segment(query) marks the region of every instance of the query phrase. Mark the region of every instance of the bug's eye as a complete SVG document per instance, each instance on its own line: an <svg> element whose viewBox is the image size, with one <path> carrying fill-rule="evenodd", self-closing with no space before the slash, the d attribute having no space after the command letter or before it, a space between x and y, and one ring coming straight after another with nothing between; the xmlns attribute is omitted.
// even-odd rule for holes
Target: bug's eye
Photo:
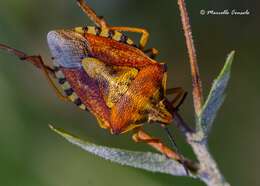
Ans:
<svg viewBox="0 0 260 186"><path fill-rule="evenodd" d="M72 31L68 31L62 30L64 31L52 31L48 33L47 38L49 47L52 54L54 58L56 63L58 63L59 66L67 68L76 68L81 67L81 63L82 59L86 57L87 53L87 47L86 40L81 36Z"/></svg>

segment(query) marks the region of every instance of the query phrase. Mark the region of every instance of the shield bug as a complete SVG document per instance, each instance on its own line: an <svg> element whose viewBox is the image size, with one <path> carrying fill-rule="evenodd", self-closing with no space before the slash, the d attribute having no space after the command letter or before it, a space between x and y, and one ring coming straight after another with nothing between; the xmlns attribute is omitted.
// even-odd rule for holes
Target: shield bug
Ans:
<svg viewBox="0 0 260 186"><path fill-rule="evenodd" d="M22 52L2 44L0 44L0 49L5 50L25 61L30 62L42 70L57 94L61 99L74 103L81 109L90 111L97 119L100 127L107 129L113 134L121 134L132 130L135 131L133 137L134 141L147 143L168 157L184 163L184 158L179 154L164 145L157 139L150 136L142 129L142 125L146 122L151 123L157 122L164 126L170 124L173 119L173 111L185 96L184 91L180 88L166 89L167 71L166 64L157 62L155 58L158 52L155 48L146 50L144 49L148 40L149 34L145 29L128 27L116 27L108 25L106 21L101 17L97 16L93 10L82 0L78 0L77 3L87 15L95 24L95 26L78 27L71 29L64 29L52 31L48 33L47 38L48 44L53 57L53 67L46 66L40 56L29 56ZM132 32L141 34L141 38L139 44L135 45L133 41L122 32ZM176 96L171 102L166 97L167 94L176 94ZM61 87L62 91L58 88Z"/></svg>

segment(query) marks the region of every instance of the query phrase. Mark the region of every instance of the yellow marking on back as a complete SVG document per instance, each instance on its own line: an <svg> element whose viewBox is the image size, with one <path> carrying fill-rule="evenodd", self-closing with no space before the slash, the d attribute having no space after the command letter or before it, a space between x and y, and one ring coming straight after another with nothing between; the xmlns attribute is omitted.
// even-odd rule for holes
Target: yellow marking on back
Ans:
<svg viewBox="0 0 260 186"><path fill-rule="evenodd" d="M113 37L114 40L119 41L121 40L122 33L118 32L115 32L114 36Z"/></svg>

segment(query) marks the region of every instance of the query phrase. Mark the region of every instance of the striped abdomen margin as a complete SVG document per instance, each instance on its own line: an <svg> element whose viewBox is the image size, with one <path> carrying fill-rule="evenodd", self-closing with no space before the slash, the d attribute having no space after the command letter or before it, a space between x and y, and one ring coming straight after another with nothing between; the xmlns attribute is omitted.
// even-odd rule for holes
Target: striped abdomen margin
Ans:
<svg viewBox="0 0 260 186"><path fill-rule="evenodd" d="M123 43L136 47L133 41L125 35L123 33L116 31L110 30L106 28L102 28L95 26L88 26L84 27L76 27L74 31L80 34L90 34L103 37L109 38L119 42Z"/></svg>
<svg viewBox="0 0 260 186"><path fill-rule="evenodd" d="M84 105L79 97L74 91L67 80L60 68L61 67L55 66L55 74L57 78L58 82L62 88L65 94L73 103L77 105L80 109L88 111L86 110L88 110L86 106Z"/></svg>

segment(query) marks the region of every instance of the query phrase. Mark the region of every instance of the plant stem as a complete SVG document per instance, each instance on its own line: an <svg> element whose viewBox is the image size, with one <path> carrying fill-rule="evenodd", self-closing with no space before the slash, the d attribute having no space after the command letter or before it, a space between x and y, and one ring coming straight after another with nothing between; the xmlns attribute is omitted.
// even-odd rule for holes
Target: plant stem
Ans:
<svg viewBox="0 0 260 186"><path fill-rule="evenodd" d="M177 112L174 112L175 118L175 122L185 136L187 141L191 146L199 162L199 169L196 175L209 186L229 186L229 183L227 183L219 170L215 161L208 150L207 143L207 136L202 132L200 128L197 128L195 132L189 130L188 126ZM202 84L200 79L199 68L197 63L196 52L192 36L191 25L190 25L188 13L186 7L185 0L178 0L179 10L180 10L181 18L189 56L189 60L191 68L192 81L193 91L193 98L197 127L201 121L198 120L203 105L203 101Z"/></svg>
<svg viewBox="0 0 260 186"><path fill-rule="evenodd" d="M181 19L182 23L188 51L189 56L189 60L191 68L192 81L193 91L193 99L195 112L196 116L198 116L201 110L203 102L202 83L201 83L198 65L197 62L196 52L192 36L191 26L190 25L189 18L186 7L185 0L178 0L179 9L181 14Z"/></svg>
<svg viewBox="0 0 260 186"><path fill-rule="evenodd" d="M207 142L206 141L196 142L198 141L193 141L192 136L190 136L191 138L190 140L188 136L188 142L191 146L197 158L200 163L200 167L197 173L197 175L206 185L211 186L230 186L230 184L229 183L225 181L225 179L220 172L216 163L209 151L207 146Z"/></svg>

